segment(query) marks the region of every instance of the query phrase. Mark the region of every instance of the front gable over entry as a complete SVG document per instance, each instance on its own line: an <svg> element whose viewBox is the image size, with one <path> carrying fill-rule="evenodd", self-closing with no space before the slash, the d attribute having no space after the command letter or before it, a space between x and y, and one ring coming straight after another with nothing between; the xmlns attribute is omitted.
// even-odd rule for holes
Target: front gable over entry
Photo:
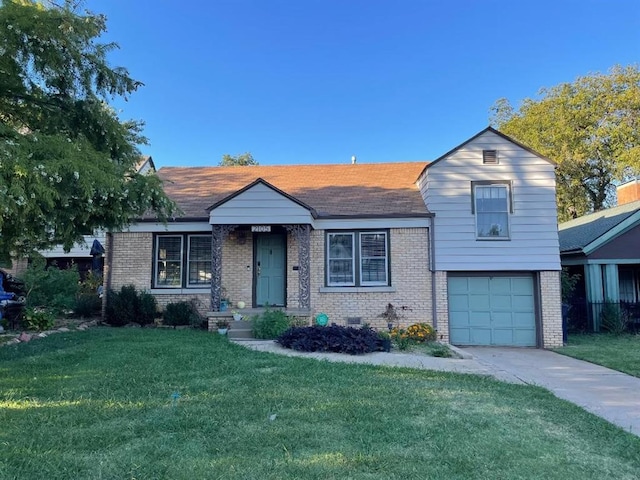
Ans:
<svg viewBox="0 0 640 480"><path fill-rule="evenodd" d="M313 225L315 214L314 210L302 202L271 185L271 184L260 178L209 208L209 223L213 225L220 225L231 224L240 225L265 223L274 224L306 224Z"/></svg>

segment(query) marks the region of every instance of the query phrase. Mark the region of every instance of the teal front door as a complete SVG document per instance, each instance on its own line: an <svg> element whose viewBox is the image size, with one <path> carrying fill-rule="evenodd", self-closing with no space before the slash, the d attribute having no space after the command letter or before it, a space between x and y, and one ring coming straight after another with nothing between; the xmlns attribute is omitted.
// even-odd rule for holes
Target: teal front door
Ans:
<svg viewBox="0 0 640 480"><path fill-rule="evenodd" d="M284 235L274 234L260 234L256 236L255 247L255 263L254 267L255 281L255 302L256 306L272 305L273 306L285 306L285 284L286 280L285 276L286 262L286 241Z"/></svg>
<svg viewBox="0 0 640 480"><path fill-rule="evenodd" d="M448 280L450 343L456 345L535 346L536 346L536 320L533 276L451 276Z"/></svg>

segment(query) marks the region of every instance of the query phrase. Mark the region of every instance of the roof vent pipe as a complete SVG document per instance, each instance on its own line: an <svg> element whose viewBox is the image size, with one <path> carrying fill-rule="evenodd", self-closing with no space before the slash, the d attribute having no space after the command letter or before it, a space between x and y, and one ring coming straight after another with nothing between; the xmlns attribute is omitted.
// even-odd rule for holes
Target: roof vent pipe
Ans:
<svg viewBox="0 0 640 480"><path fill-rule="evenodd" d="M352 164L356 164L357 160L355 155L354 154L351 158L351 162Z"/></svg>

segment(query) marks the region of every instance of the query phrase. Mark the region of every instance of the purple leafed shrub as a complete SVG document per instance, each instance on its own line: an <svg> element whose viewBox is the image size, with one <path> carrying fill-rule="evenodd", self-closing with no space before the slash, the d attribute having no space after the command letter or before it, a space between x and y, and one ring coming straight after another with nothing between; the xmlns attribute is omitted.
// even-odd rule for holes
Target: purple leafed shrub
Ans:
<svg viewBox="0 0 640 480"><path fill-rule="evenodd" d="M294 327L288 329L275 340L285 348L307 352L328 352L345 353L353 355L383 350L382 340L376 331L368 327L356 328L341 326L334 324L328 326L320 326Z"/></svg>

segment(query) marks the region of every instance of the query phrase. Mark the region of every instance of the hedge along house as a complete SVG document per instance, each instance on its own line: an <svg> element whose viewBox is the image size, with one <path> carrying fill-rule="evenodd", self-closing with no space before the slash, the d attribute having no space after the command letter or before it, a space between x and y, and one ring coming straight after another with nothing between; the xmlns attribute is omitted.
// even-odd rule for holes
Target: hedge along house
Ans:
<svg viewBox="0 0 640 480"><path fill-rule="evenodd" d="M489 127L431 164L424 162L365 164L179 168L163 168L158 171L167 193L180 206L183 215L166 225L144 218L125 232L114 232L108 240L107 281L115 290L126 283L151 291L162 305L175 301L196 299L203 314L217 316L223 299L255 309L268 305L278 306L296 315L312 318L321 311L337 324L365 323L386 329L387 321L381 316L389 302L396 307L404 325L425 321L435 326L441 339L456 344L555 346L562 342L554 164Z"/></svg>

